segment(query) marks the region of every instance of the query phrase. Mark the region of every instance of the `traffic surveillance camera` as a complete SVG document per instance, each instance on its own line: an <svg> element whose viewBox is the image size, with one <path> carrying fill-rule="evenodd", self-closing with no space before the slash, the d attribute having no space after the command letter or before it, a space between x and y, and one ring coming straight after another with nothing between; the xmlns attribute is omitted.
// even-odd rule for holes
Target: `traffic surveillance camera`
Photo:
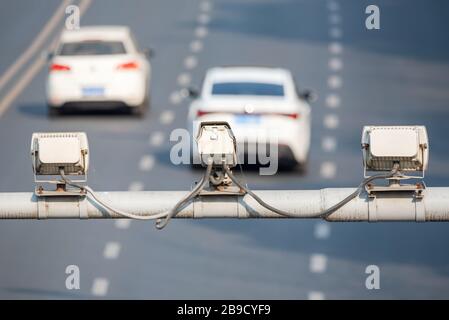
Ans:
<svg viewBox="0 0 449 320"><path fill-rule="evenodd" d="M421 174L415 178L423 177L428 165L429 151L429 147L427 134L425 126L364 126L361 141L362 145L365 176L367 171L391 171L395 166L399 166L399 172L416 173Z"/></svg>
<svg viewBox="0 0 449 320"><path fill-rule="evenodd" d="M47 182L51 183L56 181L48 180L38 180L36 176L59 176L62 170L64 175L77 176L84 176L83 180L77 180L77 182L86 182L89 162L89 152L87 136L84 132L61 132L59 133L36 133L32 134L31 147L32 164L36 182Z"/></svg>
<svg viewBox="0 0 449 320"><path fill-rule="evenodd" d="M213 166L223 166L223 163L229 167L234 167L237 165L236 146L236 140L230 126L227 122L221 122L215 121L213 122L201 122L199 128L196 140L197 141L198 151L202 165L207 167L210 160Z"/></svg>

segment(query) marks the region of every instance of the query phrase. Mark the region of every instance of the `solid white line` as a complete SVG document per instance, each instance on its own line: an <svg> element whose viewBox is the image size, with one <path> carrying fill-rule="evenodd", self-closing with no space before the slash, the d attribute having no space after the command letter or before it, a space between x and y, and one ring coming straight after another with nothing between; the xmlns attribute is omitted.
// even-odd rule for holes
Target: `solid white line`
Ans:
<svg viewBox="0 0 449 320"><path fill-rule="evenodd" d="M322 138L322 144L321 142L322 149L326 152L331 152L335 151L337 146L337 142L335 138L330 136L326 136Z"/></svg>
<svg viewBox="0 0 449 320"><path fill-rule="evenodd" d="M197 58L195 56L191 55L189 56L187 56L184 61L184 67L189 70L190 70L196 67L198 63Z"/></svg>
<svg viewBox="0 0 449 320"><path fill-rule="evenodd" d="M164 136L163 132L159 131L155 131L150 137L149 142L151 146L158 147L162 145L164 141Z"/></svg>
<svg viewBox="0 0 449 320"><path fill-rule="evenodd" d="M108 279L104 278L95 278L93 284L91 291L94 296L105 296L107 293L109 285L109 283Z"/></svg>
<svg viewBox="0 0 449 320"><path fill-rule="evenodd" d="M115 222L115 227L119 229L127 229L129 228L131 223L131 219L116 219Z"/></svg>
<svg viewBox="0 0 449 320"><path fill-rule="evenodd" d="M329 114L324 116L323 122L324 126L328 129L335 129L339 127L339 119L337 115L333 114Z"/></svg>
<svg viewBox="0 0 449 320"><path fill-rule="evenodd" d="M150 171L154 166L155 162L155 158L151 155L144 155L141 159L139 163L139 169L142 171Z"/></svg>
<svg viewBox="0 0 449 320"><path fill-rule="evenodd" d="M202 41L198 40L195 40L190 43L190 50L195 53L199 52L203 49L203 45Z"/></svg>
<svg viewBox="0 0 449 320"><path fill-rule="evenodd" d="M121 248L121 247L120 243L116 242L107 242L104 249L103 253L103 257L106 259L117 259L119 255Z"/></svg>
<svg viewBox="0 0 449 320"><path fill-rule="evenodd" d="M39 49L44 43L49 36L55 29L65 14L65 8L71 4L73 0L64 0L56 10L48 21L43 28L35 38L31 44L15 61L6 71L0 78L0 91L10 80L32 57Z"/></svg>
<svg viewBox="0 0 449 320"><path fill-rule="evenodd" d="M195 29L195 36L199 38L203 38L208 34L208 30L207 27L201 26L200 26Z"/></svg>
<svg viewBox="0 0 449 320"><path fill-rule="evenodd" d="M0 102L0 118L12 103L22 92L29 84L32 80L39 72L45 64L46 60L42 55L38 55L38 56L33 63L25 72L22 76L15 84L11 89L3 98ZM80 9L80 16L86 11L90 4L92 0L82 0L79 7ZM53 50L59 40L58 37L55 37L48 48L49 50Z"/></svg>
<svg viewBox="0 0 449 320"><path fill-rule="evenodd" d="M181 73L178 77L177 79L177 83L181 86L188 86L191 82L191 77L189 73Z"/></svg>
<svg viewBox="0 0 449 320"><path fill-rule="evenodd" d="M339 107L341 102L340 96L337 94L329 94L326 98L325 102L326 106L332 109L335 109Z"/></svg>
<svg viewBox="0 0 449 320"><path fill-rule="evenodd" d="M328 179L331 179L335 177L337 169L335 163L328 161L322 163L320 169L320 173L321 177Z"/></svg>
<svg viewBox="0 0 449 320"><path fill-rule="evenodd" d="M341 77L337 75L330 75L328 79L328 86L332 89L337 89L342 87L343 81Z"/></svg>
<svg viewBox="0 0 449 320"><path fill-rule="evenodd" d="M175 113L174 112L170 110L166 110L161 113L159 120L161 123L162 124L167 125L173 122L175 117Z"/></svg>
<svg viewBox="0 0 449 320"><path fill-rule="evenodd" d="M343 67L343 63L341 59L339 58L334 57L329 59L328 64L329 69L333 71L340 71Z"/></svg>
<svg viewBox="0 0 449 320"><path fill-rule="evenodd" d="M0 118L12 103L21 93L28 85L45 64L45 61L43 57L38 57L22 76L15 84L13 88L8 92L0 102Z"/></svg>
<svg viewBox="0 0 449 320"><path fill-rule="evenodd" d="M315 238L322 240L329 238L330 234L330 227L329 223L325 222L319 222L315 224L314 233Z"/></svg>
<svg viewBox="0 0 449 320"><path fill-rule="evenodd" d="M308 300L324 300L325 298L324 294L322 292L316 291L312 291L308 293Z"/></svg>
<svg viewBox="0 0 449 320"><path fill-rule="evenodd" d="M337 41L330 43L328 48L330 53L335 55L340 54L343 52L343 47L341 43Z"/></svg>
<svg viewBox="0 0 449 320"><path fill-rule="evenodd" d="M326 271L327 265L327 258L325 255L321 254L312 254L310 258L309 267L310 271L313 273L323 273Z"/></svg>

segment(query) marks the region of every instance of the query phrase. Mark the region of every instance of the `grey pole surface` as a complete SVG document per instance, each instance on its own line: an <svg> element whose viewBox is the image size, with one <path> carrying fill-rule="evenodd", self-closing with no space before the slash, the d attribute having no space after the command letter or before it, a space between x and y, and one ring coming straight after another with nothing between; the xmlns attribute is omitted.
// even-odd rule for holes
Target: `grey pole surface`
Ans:
<svg viewBox="0 0 449 320"><path fill-rule="evenodd" d="M416 198L410 193L396 192L392 191L375 197L369 197L365 192L338 210L326 219L330 221L449 221L449 187L437 187L424 189L422 198ZM103 208L89 197L63 196L38 197L32 193L0 193L0 219L87 219L122 218L122 216ZM331 188L318 190L266 190L254 192L267 203L291 213L293 218L316 218L316 214L340 201L356 189L348 188ZM282 218L281 216L264 208L248 195L205 195L197 198L180 211L176 218ZM127 192L97 192L98 196L112 206L118 209L139 215L151 215L167 211L172 208L181 197L185 195L186 191L151 191Z"/></svg>

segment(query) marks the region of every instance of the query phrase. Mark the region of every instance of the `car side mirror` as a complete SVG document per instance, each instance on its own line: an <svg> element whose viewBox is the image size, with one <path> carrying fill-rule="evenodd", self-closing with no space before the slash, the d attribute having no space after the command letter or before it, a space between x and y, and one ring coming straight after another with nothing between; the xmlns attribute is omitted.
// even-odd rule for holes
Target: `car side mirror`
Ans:
<svg viewBox="0 0 449 320"><path fill-rule="evenodd" d="M181 90L181 94L184 98L189 97L195 99L199 97L199 90L197 88L193 87L189 87Z"/></svg>
<svg viewBox="0 0 449 320"><path fill-rule="evenodd" d="M54 58L55 54L53 51L42 51L42 56L44 60L45 58L47 62L49 62Z"/></svg>
<svg viewBox="0 0 449 320"><path fill-rule="evenodd" d="M300 97L308 102L315 102L317 99L318 98L316 93L312 90L308 89L305 89L299 93Z"/></svg>
<svg viewBox="0 0 449 320"><path fill-rule="evenodd" d="M146 59L150 59L154 57L155 55L155 53L153 49L149 48L146 48L142 50L142 53L148 58Z"/></svg>

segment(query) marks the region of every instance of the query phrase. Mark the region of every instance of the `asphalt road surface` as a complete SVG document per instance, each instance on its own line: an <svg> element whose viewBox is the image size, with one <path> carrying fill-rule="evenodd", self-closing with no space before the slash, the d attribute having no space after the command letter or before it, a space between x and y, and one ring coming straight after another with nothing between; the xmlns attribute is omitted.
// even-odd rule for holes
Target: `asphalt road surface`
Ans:
<svg viewBox="0 0 449 320"><path fill-rule="evenodd" d="M362 178L360 143L361 127L366 124L422 124L427 126L431 144L430 165L425 181L428 186L449 186L448 124L449 120L449 42L448 34L449 3L442 1L375 0L381 11L381 30L365 29L365 8L374 1L302 0L158 0L148 1L86 0L81 25L123 24L132 27L142 47L154 47L151 112L142 120L119 114L74 114L52 120L47 117L45 101L46 66L39 68L43 51L63 26L62 20L20 66L0 91L0 192L32 191L34 187L29 154L30 136L35 131L75 130L88 132L91 152L90 186L98 190L187 190L202 172L170 163L170 134L173 129L185 127L189 100L179 100L178 90L187 85L199 85L206 68L219 65L258 65L279 66L291 69L302 87L313 88L320 97L313 105L313 134L309 168L305 175L282 171L274 176L260 176L254 171L244 175L253 189L309 189L356 186ZM175 220L164 231L157 231L151 222L77 221L5 221L0 221L0 298L61 299L106 298L271 298L306 299L449 298L449 225L444 223L326 223L313 220L244 220ZM60 5L58 1L0 0L0 78L27 49ZM66 268L69 264L79 266L81 283L80 290L66 290ZM380 290L368 290L365 285L368 265L377 265L380 271Z"/></svg>

